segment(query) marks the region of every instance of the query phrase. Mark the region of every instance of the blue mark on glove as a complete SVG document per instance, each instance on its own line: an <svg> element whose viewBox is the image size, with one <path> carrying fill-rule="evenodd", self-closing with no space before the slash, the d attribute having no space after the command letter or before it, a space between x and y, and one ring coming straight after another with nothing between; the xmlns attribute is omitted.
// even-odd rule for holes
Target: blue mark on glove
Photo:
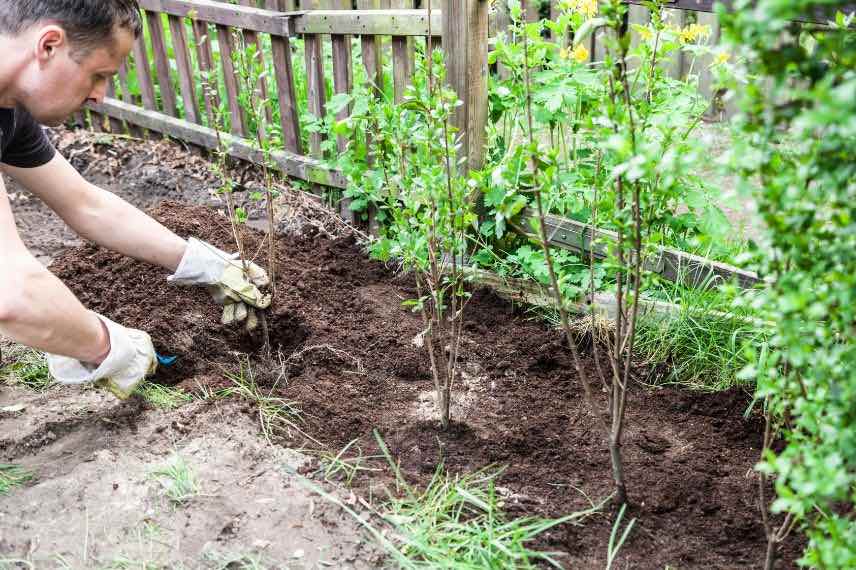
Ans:
<svg viewBox="0 0 856 570"><path fill-rule="evenodd" d="M178 357L176 356L163 356L156 353L157 359L160 365L167 367L171 366L177 361Z"/></svg>

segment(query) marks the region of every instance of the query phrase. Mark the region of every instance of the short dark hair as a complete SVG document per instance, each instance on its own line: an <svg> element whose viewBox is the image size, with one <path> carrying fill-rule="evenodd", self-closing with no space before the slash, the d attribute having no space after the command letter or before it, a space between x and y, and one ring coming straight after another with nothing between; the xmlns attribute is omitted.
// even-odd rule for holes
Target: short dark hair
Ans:
<svg viewBox="0 0 856 570"><path fill-rule="evenodd" d="M0 34L15 35L41 21L55 21L65 29L74 53L78 55L85 54L112 39L114 31L117 27L130 30L137 38L142 31L142 21L137 0L0 0Z"/></svg>

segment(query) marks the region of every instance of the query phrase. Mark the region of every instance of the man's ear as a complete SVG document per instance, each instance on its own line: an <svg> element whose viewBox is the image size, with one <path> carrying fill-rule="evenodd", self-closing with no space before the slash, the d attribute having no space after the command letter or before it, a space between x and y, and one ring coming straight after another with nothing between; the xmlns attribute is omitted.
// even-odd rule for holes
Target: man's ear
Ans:
<svg viewBox="0 0 856 570"><path fill-rule="evenodd" d="M62 27L55 25L46 25L38 30L38 42L36 48L36 57L39 62L46 63L55 56L59 49L65 45L67 41L67 36L65 31Z"/></svg>

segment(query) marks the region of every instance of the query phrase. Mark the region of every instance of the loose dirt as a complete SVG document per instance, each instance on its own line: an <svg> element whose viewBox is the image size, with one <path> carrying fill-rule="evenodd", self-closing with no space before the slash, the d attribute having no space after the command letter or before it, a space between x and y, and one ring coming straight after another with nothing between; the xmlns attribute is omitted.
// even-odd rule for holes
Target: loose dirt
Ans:
<svg viewBox="0 0 856 570"><path fill-rule="evenodd" d="M472 471L492 464L506 467L499 482L507 491L507 507L512 513L557 516L584 509L610 495L610 462L596 421L585 408L576 376L560 334L486 290L477 290L467 309L462 354L465 376L457 388L452 429L443 433L432 418L430 369L424 352L412 340L421 332L421 320L400 304L416 295L410 279L368 259L353 237L330 239L310 230L300 234L277 238L277 297L270 318L279 356L275 366L250 356L258 380L303 409L304 431L334 451L358 437L365 455L376 453L371 430L378 429L411 482L427 482L440 460L452 472ZM653 389L635 385L630 396L624 452L636 526L616 565L622 568L757 568L761 563L766 545L757 505L757 483L751 468L758 459L762 425L753 413L744 416L750 397L738 391L709 395L669 388ZM179 356L177 367L161 371L153 381L194 390L227 386L225 371L237 371L241 353L257 350L259 338L219 325L219 312L202 290L168 286L165 272L86 244L60 254L51 267L89 307L123 323L149 331L159 351ZM567 568L604 568L612 518L607 511L578 527L562 527L545 536L540 546L562 552ZM157 219L184 237L192 235L231 249L228 221L211 208L166 202L151 211ZM212 417L206 407L194 405L171 413L192 439L200 422L217 422L224 435L255 430L240 413ZM24 444L40 440L14 436L0 444L0 460L18 460L34 453L48 464L61 464L62 448L52 457ZM142 442L150 432L149 414L171 415L147 410L121 429L127 441ZM85 449L94 439L84 430L99 422L91 418L67 429ZM802 545L796 538L785 544L782 568L792 567ZM249 229L244 232L251 252L260 248L262 235ZM382 477L356 481L364 492L384 481ZM19 515L10 528L22 537L27 518ZM169 450L168 437L155 435L152 444ZM66 495L66 504L80 516L80 501ZM46 497L42 483L21 492ZM308 445L296 433L288 446ZM586 353L584 366L594 372L593 356ZM263 496L279 497L265 484ZM134 410L142 405L132 402L119 408ZM248 490L246 504L257 500ZM216 444L207 456L216 458Z"/></svg>
<svg viewBox="0 0 856 570"><path fill-rule="evenodd" d="M325 567L375 569L380 558L374 547L365 543L353 519L307 491L292 474L307 461L301 454L268 445L258 434L257 419L238 401L193 402L171 412L148 409L139 397L122 404L101 391L52 389L40 395L17 387L3 386L0 390L0 407L24 406L21 412L0 413L0 462L15 462L36 473L35 482L0 498L0 568L235 568L251 567L305 569ZM153 476L154 471L172 465L179 455L199 480L199 494L180 506L173 505L163 493L168 480ZM15 565L12 560L27 560L31 565ZM254 559L264 566L249 566Z"/></svg>

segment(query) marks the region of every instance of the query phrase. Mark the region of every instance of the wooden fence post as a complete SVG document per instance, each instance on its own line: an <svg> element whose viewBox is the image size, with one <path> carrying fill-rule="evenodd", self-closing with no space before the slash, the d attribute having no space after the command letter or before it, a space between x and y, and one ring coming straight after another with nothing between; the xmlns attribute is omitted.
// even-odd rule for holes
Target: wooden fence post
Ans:
<svg viewBox="0 0 856 570"><path fill-rule="evenodd" d="M487 120L487 83L488 79L487 56L488 14L489 2L485 0L445 0L442 13L443 29L442 40L446 58L447 81L455 90L463 104L456 112L455 120L462 142L462 152L466 158L466 166L470 169L478 169L483 165L485 150L485 131Z"/></svg>
<svg viewBox="0 0 856 570"><path fill-rule="evenodd" d="M537 22L540 18L538 0L524 0L524 6L525 20L528 22Z"/></svg>

